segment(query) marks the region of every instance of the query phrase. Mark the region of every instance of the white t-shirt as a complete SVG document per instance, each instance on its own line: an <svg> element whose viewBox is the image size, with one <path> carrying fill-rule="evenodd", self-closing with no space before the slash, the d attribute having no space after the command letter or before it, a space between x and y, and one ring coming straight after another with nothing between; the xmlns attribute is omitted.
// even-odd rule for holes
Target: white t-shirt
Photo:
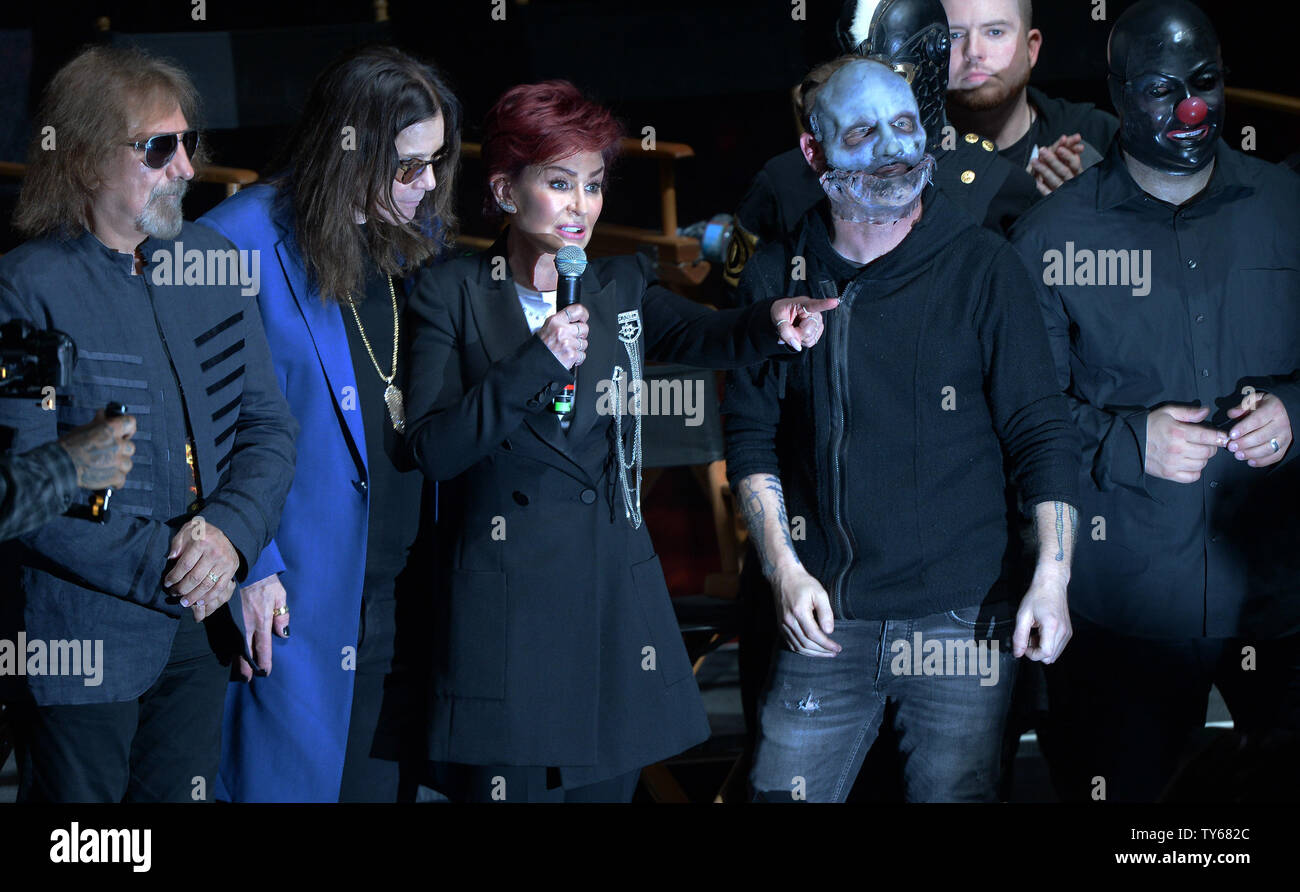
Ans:
<svg viewBox="0 0 1300 892"><path fill-rule="evenodd" d="M541 328L547 318L556 312L557 296L557 290L541 292L515 281L515 286L530 332L534 334Z"/></svg>

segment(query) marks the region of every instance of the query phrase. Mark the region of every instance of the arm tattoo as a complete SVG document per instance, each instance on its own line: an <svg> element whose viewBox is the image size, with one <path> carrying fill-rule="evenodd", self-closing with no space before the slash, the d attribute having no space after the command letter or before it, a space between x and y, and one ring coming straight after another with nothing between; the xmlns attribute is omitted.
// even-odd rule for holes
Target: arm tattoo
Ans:
<svg viewBox="0 0 1300 892"><path fill-rule="evenodd" d="M768 475L764 480L767 489L776 495L779 525L784 536L784 541L793 554L795 551L789 525L783 493L783 488L778 478L773 475Z"/></svg>
<svg viewBox="0 0 1300 892"><path fill-rule="evenodd" d="M769 553L769 545L775 544L768 539L765 524L767 516L760 498L760 490L751 485L747 479L741 481L739 486L740 506L762 565L762 572L766 578L775 570L774 556ZM797 560L789 527L781 482L777 476L769 474L762 476L758 482L762 489L775 494L777 517L785 543Z"/></svg>
<svg viewBox="0 0 1300 892"><path fill-rule="evenodd" d="M1068 506L1068 513L1070 521L1072 547L1077 544L1078 532L1078 511L1076 507L1058 501L1054 503L1056 518L1056 527L1058 551L1054 558L1058 561L1063 561L1065 557L1064 550L1064 520L1065 510Z"/></svg>
<svg viewBox="0 0 1300 892"><path fill-rule="evenodd" d="M740 498L742 511L757 553L762 563L762 571L765 576L769 575L773 569L767 554L764 538L764 510L758 494L746 479L741 479L740 484Z"/></svg>

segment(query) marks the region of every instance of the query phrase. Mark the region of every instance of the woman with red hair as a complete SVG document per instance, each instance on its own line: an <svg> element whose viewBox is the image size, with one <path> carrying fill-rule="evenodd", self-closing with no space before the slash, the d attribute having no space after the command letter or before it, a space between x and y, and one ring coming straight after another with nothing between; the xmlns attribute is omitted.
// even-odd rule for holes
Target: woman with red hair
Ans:
<svg viewBox="0 0 1300 892"><path fill-rule="evenodd" d="M428 481L438 481L436 511L426 510L417 547L428 549L434 581L432 659L426 741L434 787L461 801L629 801L641 768L707 739L710 730L656 556L640 515L640 366L645 357L715 368L743 366L814 344L823 328L819 312L836 304L792 297L725 312L713 312L656 285L651 263L633 256L595 258L580 275L580 303L557 307L556 253L566 246L586 247L602 210L608 171L621 135L613 116L564 81L511 88L488 113L483 147L491 210L510 224L488 251L421 271L402 327L410 333L407 444Z"/></svg>

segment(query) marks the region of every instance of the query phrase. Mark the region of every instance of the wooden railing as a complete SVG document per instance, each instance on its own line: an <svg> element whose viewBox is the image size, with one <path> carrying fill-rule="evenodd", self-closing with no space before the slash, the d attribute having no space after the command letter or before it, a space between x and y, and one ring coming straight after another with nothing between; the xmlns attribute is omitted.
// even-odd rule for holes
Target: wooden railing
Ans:
<svg viewBox="0 0 1300 892"><path fill-rule="evenodd" d="M242 188L258 181L258 173L248 169L209 165L202 168L197 174L195 179L200 182L224 185L227 196L233 195ZM0 176L20 179L25 175L26 164L14 162L0 162Z"/></svg>
<svg viewBox="0 0 1300 892"><path fill-rule="evenodd" d="M658 166L660 223L657 229L598 222L588 248L594 256L635 253L641 246L651 245L657 248L661 273L668 284L677 284L688 287L698 286L706 277L712 266L701 259L700 241L678 234L677 191L674 166L677 161L694 156L693 148L683 143L658 142L654 149L645 149L639 139L624 137L620 147L624 158L656 161ZM197 173L196 181L224 185L227 197L258 181L259 175L253 170L208 164ZM458 240L462 246L476 250L486 249L495 239L488 237L462 234ZM0 177L23 178L26 164L0 161ZM465 158L481 158L481 144L466 142L461 145Z"/></svg>
<svg viewBox="0 0 1300 892"><path fill-rule="evenodd" d="M196 178L199 182L223 184L227 196L233 195L242 188L258 181L259 177L255 171L248 169L209 165L202 168L197 174Z"/></svg>
<svg viewBox="0 0 1300 892"><path fill-rule="evenodd" d="M1231 101L1286 114L1300 116L1300 98L1288 95L1259 90L1233 87L1226 87L1225 96Z"/></svg>

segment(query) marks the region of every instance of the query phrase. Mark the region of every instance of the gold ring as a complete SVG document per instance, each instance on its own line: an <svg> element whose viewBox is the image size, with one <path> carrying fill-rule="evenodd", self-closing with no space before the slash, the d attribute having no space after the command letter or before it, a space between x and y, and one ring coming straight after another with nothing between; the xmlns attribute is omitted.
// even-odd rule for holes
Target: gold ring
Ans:
<svg viewBox="0 0 1300 892"><path fill-rule="evenodd" d="M289 613L288 607L283 605L278 607L273 610L273 616L285 615Z"/></svg>

